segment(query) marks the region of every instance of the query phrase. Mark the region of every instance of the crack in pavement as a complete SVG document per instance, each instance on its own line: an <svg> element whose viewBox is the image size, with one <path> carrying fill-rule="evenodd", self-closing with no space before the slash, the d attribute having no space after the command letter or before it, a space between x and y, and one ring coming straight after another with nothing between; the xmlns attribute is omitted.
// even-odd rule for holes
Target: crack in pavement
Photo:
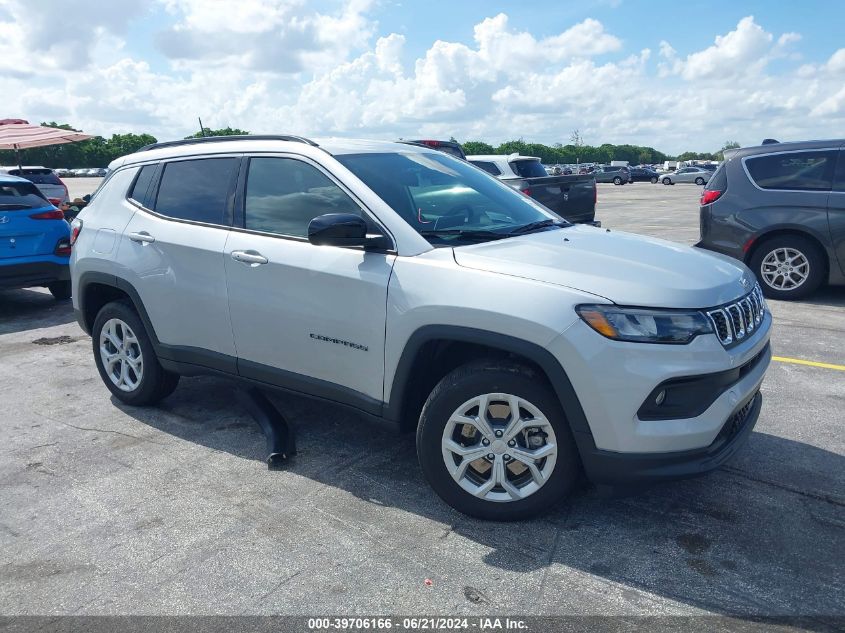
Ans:
<svg viewBox="0 0 845 633"><path fill-rule="evenodd" d="M758 477L734 467L728 466L722 466L723 470L738 476L755 482L765 484L789 492L841 507L845 507L845 499L838 498L824 493L815 493L792 486Z"/></svg>

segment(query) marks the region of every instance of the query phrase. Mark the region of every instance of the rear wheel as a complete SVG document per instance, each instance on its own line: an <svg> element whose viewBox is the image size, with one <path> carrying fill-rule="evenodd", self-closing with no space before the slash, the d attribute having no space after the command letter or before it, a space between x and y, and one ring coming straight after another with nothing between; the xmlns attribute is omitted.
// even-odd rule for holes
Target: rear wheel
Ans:
<svg viewBox="0 0 845 633"><path fill-rule="evenodd" d="M97 315L92 330L93 350L98 371L107 388L119 399L128 405L141 406L154 404L171 394L178 384L179 376L163 369L158 360L149 337L137 313L124 302L112 302L104 306Z"/></svg>
<svg viewBox="0 0 845 633"><path fill-rule="evenodd" d="M546 381L531 368L501 361L490 360L472 363L456 369L441 380L425 402L417 432L418 457L426 479L441 498L458 511L480 518L496 520L516 520L540 513L567 496L578 479L580 464L576 447L558 400Z"/></svg>
<svg viewBox="0 0 845 633"><path fill-rule="evenodd" d="M759 280L764 293L767 297L785 300L799 299L810 295L823 283L826 269L824 257L818 246L808 239L799 235L782 235L763 242L755 250L749 264Z"/></svg>
<svg viewBox="0 0 845 633"><path fill-rule="evenodd" d="M56 300L67 300L71 298L71 281L67 280L68 281L57 281L50 283L47 287Z"/></svg>

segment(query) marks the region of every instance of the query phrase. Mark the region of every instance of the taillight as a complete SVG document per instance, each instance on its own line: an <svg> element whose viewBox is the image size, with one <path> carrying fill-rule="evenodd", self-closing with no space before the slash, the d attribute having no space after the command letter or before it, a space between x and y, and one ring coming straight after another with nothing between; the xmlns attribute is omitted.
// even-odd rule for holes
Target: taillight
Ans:
<svg viewBox="0 0 845 633"><path fill-rule="evenodd" d="M43 220L60 220L64 219L64 215L62 211L58 209L52 209L54 210L29 215L30 219Z"/></svg>
<svg viewBox="0 0 845 633"><path fill-rule="evenodd" d="M429 147L436 148L441 146L439 145L441 145L439 141L431 140L422 140L421 143Z"/></svg>
<svg viewBox="0 0 845 633"><path fill-rule="evenodd" d="M70 256L72 251L71 247L71 243L67 238L63 238L58 241L54 253L59 256Z"/></svg>
<svg viewBox="0 0 845 633"><path fill-rule="evenodd" d="M711 203L717 200L723 193L723 191L717 190L705 190L702 194L700 200L700 205L703 206Z"/></svg>
<svg viewBox="0 0 845 633"><path fill-rule="evenodd" d="M71 229L70 244L71 246L75 244L82 229L83 225L82 219L76 218L71 224Z"/></svg>

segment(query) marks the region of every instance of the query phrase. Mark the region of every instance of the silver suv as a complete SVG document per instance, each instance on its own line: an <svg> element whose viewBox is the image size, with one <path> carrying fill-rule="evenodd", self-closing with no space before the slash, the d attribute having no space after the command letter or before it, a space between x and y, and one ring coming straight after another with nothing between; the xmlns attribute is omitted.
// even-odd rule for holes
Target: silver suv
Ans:
<svg viewBox="0 0 845 633"><path fill-rule="evenodd" d="M760 386L770 360L770 314L750 271L738 261L668 242L567 223L545 207L464 161L426 147L394 143L331 139L317 142L297 137L229 137L156 144L112 163L108 179L73 224L73 301L80 325L92 335L94 359L103 381L115 397L130 405L150 405L172 393L181 375L213 374L335 402L416 430L419 460L427 480L445 501L469 515L510 520L539 512L567 496L582 471L601 484L645 482L695 475L719 466L735 452L754 427L761 405Z"/></svg>

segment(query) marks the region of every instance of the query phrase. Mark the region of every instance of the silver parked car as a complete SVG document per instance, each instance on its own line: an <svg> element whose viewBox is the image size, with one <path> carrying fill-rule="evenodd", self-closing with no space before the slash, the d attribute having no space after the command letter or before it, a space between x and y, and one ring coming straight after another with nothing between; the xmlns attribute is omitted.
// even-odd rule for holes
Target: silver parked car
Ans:
<svg viewBox="0 0 845 633"><path fill-rule="evenodd" d="M93 338L94 361L105 385L116 399L132 406L151 405L173 393L182 375L224 374L247 385L291 391L339 403L416 431L421 471L438 494L456 509L484 519L513 519L543 512L574 489L582 466L590 479L601 484L650 482L705 473L727 461L750 435L762 406L760 387L770 360L771 316L753 275L741 262L674 243L569 223L535 200L467 162L435 149L412 144L340 139L312 140L288 136L202 138L154 144L111 163L108 179L72 224L72 301L80 324Z"/></svg>
<svg viewBox="0 0 845 633"><path fill-rule="evenodd" d="M665 185L672 185L676 183L694 183L703 186L708 182L713 172L704 168L696 167L685 167L673 172L667 173L660 176L660 181Z"/></svg>

